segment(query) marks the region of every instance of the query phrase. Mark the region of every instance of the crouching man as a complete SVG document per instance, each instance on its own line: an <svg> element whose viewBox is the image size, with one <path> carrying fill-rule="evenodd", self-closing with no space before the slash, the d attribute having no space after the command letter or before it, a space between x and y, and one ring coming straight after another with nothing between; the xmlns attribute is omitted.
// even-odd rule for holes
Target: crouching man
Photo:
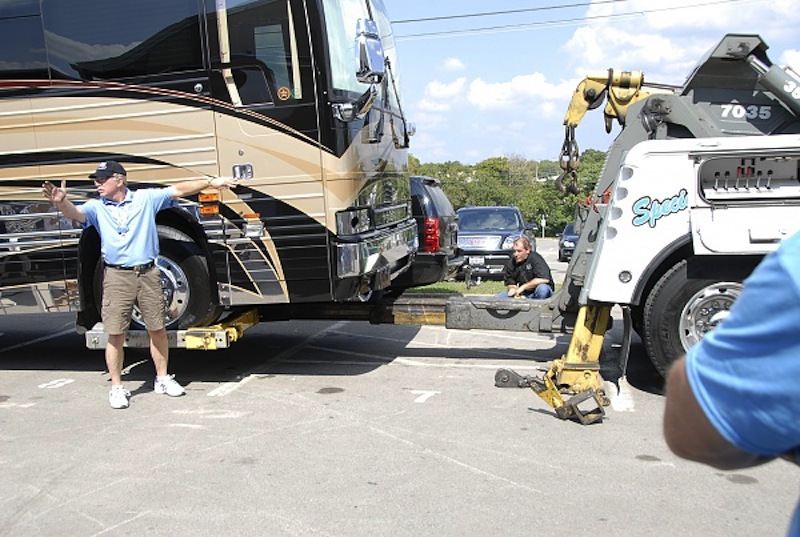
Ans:
<svg viewBox="0 0 800 537"><path fill-rule="evenodd" d="M504 282L507 286L507 290L494 295L499 298L515 298L546 299L552 296L555 288L550 269L547 263L541 255L532 250L531 243L527 237L522 236L513 243L513 257L507 262L504 272Z"/></svg>

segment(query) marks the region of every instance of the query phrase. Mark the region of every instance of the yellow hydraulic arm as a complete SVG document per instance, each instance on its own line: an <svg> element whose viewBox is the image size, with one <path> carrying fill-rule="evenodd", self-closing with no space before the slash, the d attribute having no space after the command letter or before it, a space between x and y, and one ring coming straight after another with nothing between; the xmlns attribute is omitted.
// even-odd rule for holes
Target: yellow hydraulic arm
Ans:
<svg viewBox="0 0 800 537"><path fill-rule="evenodd" d="M634 103L652 94L642 89L645 77L641 71L620 71L609 68L606 72L590 73L578 84L570 102L564 119L565 131L565 138L560 157L560 164L563 172L557 181L557 186L563 191L577 192L577 173L580 163L579 149L575 137L575 129L582 120L587 111L595 109L606 101L604 112L606 132L610 132L614 118L624 127L629 106ZM564 187L565 179L570 183Z"/></svg>
<svg viewBox="0 0 800 537"><path fill-rule="evenodd" d="M588 424L601 421L605 414L604 407L609 405L609 400L605 393L602 376L600 374L600 356L603 344L604 335L609 326L611 305L600 304L580 307L572 338L566 354L553 362L542 378L528 376L524 377L509 369L501 369L496 372L495 385L501 387L529 387L556 411L558 417L564 419L573 419ZM572 395L565 402L562 393Z"/></svg>
<svg viewBox="0 0 800 537"><path fill-rule="evenodd" d="M621 71L609 69L605 72L590 73L578 85L573 95L564 119L564 126L575 128L582 120L588 110L596 109L605 99L606 103L604 112L606 132L610 132L614 118L624 127L628 107L635 102L652 94L642 89L644 82L644 74L640 71Z"/></svg>

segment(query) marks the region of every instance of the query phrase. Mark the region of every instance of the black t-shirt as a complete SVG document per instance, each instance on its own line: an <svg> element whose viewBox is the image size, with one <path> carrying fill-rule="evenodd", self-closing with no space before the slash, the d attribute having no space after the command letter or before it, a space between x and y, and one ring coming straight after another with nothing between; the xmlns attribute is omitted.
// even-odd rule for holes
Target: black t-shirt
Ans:
<svg viewBox="0 0 800 537"><path fill-rule="evenodd" d="M523 263L517 264L513 257L509 259L505 267L504 276L504 284L509 285L515 284L521 285L535 278L542 278L547 279L551 288L555 289L550 269L543 257L535 251L532 251Z"/></svg>

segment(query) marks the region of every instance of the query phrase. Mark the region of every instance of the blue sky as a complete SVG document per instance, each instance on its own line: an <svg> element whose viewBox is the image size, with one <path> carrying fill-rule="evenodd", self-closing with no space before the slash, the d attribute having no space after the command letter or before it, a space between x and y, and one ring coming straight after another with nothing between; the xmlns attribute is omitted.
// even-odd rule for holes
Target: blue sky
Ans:
<svg viewBox="0 0 800 537"><path fill-rule="evenodd" d="M563 120L567 105L578 82L588 73L613 69L644 71L646 81L681 85L699 59L727 33L759 34L769 47L768 54L773 63L792 66L800 73L800 7L795 0L666 0L574 0L559 3L554 0L384 0L394 27L405 112L417 129L410 151L423 162L459 161L469 165L494 156L517 156L538 160L557 160L564 134ZM611 134L604 133L602 108L590 111L575 133L580 149L606 150L619 129L616 125ZM537 10L466 18L470 14L533 9ZM435 17L445 17L435 21L401 22Z"/></svg>

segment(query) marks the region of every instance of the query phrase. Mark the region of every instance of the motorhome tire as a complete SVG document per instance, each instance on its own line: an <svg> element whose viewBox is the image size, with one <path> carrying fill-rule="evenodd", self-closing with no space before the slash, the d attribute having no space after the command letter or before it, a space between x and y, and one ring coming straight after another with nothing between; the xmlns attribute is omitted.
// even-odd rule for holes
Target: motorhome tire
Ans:
<svg viewBox="0 0 800 537"><path fill-rule="evenodd" d="M202 326L214 323L221 313L221 307L211 302L209 270L205 258L190 237L178 230L165 226L158 226L160 253L155 263L161 272L162 286L164 290L166 311L165 325L168 330L178 330L196 326ZM95 294L98 298L98 303L102 305L102 285L103 265L101 260L98 264L95 276ZM130 329L139 330L145 329L139 310L135 306Z"/></svg>

